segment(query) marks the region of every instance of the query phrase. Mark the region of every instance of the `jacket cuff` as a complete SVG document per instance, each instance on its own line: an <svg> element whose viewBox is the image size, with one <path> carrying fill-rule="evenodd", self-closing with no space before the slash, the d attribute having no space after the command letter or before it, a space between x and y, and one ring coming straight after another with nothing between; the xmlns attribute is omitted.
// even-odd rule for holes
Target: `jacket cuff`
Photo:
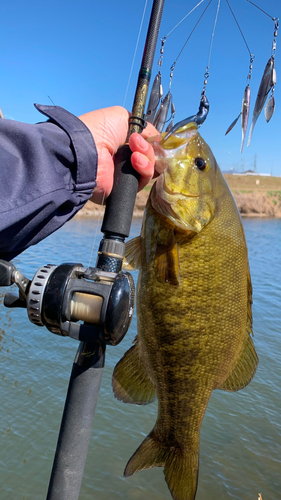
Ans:
<svg viewBox="0 0 281 500"><path fill-rule="evenodd" d="M50 119L67 133L72 143L77 165L75 182L76 186L76 190L82 191L90 188L92 189L96 186L96 182L98 159L98 155L95 143L92 134L85 124L77 117L60 106L53 106L34 104L35 108Z"/></svg>

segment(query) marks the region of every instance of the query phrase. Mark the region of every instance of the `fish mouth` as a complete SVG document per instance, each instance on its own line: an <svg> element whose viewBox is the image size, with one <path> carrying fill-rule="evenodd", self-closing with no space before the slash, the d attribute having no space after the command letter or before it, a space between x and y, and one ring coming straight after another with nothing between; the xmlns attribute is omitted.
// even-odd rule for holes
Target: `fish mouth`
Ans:
<svg viewBox="0 0 281 500"><path fill-rule="evenodd" d="M164 192L167 194L173 196L179 196L184 199L185 198L197 198L200 196L198 195L192 195L190 194L186 195L180 192L173 191L168 188L165 182L165 178L164 180L164 186L163 184Z"/></svg>
<svg viewBox="0 0 281 500"><path fill-rule="evenodd" d="M199 198L199 195L195 195L185 194L179 191L173 191L169 189L165 181L165 175L163 172L163 174L159 176L155 184L156 184L156 190L158 195L161 199L167 203L172 205L176 203L177 201L186 199L191 198Z"/></svg>
<svg viewBox="0 0 281 500"><path fill-rule="evenodd" d="M161 135L160 143L161 147L166 150L173 149L182 143L180 142L183 141L186 143L186 139L191 139L197 134L198 130L198 125L193 121L189 122L181 121L177 125L173 127L173 134L171 131L167 133Z"/></svg>
<svg viewBox="0 0 281 500"><path fill-rule="evenodd" d="M173 224L178 228L184 231L191 231L195 234L200 232L202 228L201 224L188 212L188 221L179 216L173 209L173 204L175 204L180 200L188 200L188 198L199 198L199 196L187 196L180 193L176 195L175 193L169 194L168 192L162 192L161 196L157 191L157 186L155 182L154 188L151 194L151 203L153 208L161 215L167 218ZM165 197L162 196L165 193Z"/></svg>

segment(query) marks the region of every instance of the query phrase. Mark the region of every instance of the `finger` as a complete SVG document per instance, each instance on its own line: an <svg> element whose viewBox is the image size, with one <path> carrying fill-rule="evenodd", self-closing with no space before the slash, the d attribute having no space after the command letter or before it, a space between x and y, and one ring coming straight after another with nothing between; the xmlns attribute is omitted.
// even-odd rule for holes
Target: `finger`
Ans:
<svg viewBox="0 0 281 500"><path fill-rule="evenodd" d="M147 125L145 129L141 132L142 137L146 138L151 137L156 135L160 135L159 131L150 123L147 123Z"/></svg>
<svg viewBox="0 0 281 500"><path fill-rule="evenodd" d="M154 151L152 147L140 134L135 133L130 136L129 141L129 145L132 152L138 152L147 157L150 162L154 164L155 160Z"/></svg>
<svg viewBox="0 0 281 500"><path fill-rule="evenodd" d="M131 156L131 161L132 165L136 171L140 174L139 186L138 190L140 190L144 188L148 183L150 181L154 174L154 162L151 162L148 158L148 157L138 152L133 152Z"/></svg>

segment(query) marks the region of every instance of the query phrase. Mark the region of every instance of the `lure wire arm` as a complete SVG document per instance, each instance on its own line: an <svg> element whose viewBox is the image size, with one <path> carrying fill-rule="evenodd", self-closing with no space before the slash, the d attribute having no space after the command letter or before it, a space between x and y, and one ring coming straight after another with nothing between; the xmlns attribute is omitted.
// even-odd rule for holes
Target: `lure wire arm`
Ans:
<svg viewBox="0 0 281 500"><path fill-rule="evenodd" d="M217 22L220 5L220 0L218 0L218 5L212 34L209 52L208 61L206 69L204 76L204 83L203 88L201 93L199 109L196 115L189 116L189 117L177 123L173 126L168 128L167 134L164 139L167 139L180 128L191 122L195 122L199 127L203 124L207 117L209 112L209 102L205 94L209 76L210 61L211 57L213 41L216 26ZM170 81L170 87L171 85L171 80L173 76L173 71L178 59L203 16L212 2L212 0L210 0L190 34L177 57L173 64L171 68Z"/></svg>
<svg viewBox="0 0 281 500"><path fill-rule="evenodd" d="M163 94L162 85L159 87L157 105L155 104L156 94L154 88L154 84L145 116L148 122L149 120L157 129L161 133L166 123L170 121L167 131L173 127L173 121L175 114L175 106L172 107L173 100L172 99L171 89L175 66L177 61L196 28L210 5L213 0L209 0L208 4L200 16L176 58L170 69L169 89L167 95L163 99ZM163 62L165 44L169 35L205 0L200 0L195 7L194 7L170 30L168 34L161 38L160 56L158 62L158 75L155 76L155 82L158 76L161 82L161 69ZM170 102L171 104L171 118L167 119ZM161 103L156 115L155 114L159 104L161 99ZM160 93L160 87L161 89L161 96Z"/></svg>

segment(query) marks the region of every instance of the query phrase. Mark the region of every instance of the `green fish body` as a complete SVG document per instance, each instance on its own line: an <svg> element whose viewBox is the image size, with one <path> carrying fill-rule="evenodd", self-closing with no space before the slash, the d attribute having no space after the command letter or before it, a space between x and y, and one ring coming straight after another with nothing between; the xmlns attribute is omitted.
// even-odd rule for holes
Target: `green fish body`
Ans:
<svg viewBox="0 0 281 500"><path fill-rule="evenodd" d="M127 242L127 262L134 268L140 268L137 289L137 309L138 335L133 345L116 366L113 375L113 388L115 396L122 401L138 404L146 404L158 397L158 414L155 426L128 462L125 471L125 477L143 469L159 466L164 467L165 478L174 500L193 500L196 494L198 475L200 428L213 389L236 391L246 386L254 376L258 362L252 339L252 291L245 238L240 216L235 203L210 149L198 133L195 123L183 127L165 142L165 134L152 141L157 159L156 166L162 173L153 186L147 205L140 237Z"/></svg>

